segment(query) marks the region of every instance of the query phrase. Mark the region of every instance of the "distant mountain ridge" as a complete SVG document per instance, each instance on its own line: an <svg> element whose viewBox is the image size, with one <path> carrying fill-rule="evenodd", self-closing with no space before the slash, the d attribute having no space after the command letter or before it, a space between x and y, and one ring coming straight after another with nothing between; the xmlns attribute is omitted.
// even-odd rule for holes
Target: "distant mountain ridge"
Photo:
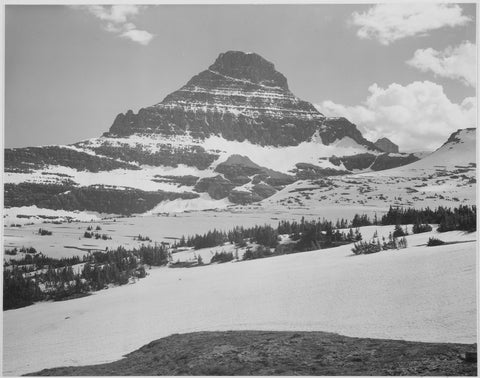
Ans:
<svg viewBox="0 0 480 378"><path fill-rule="evenodd" d="M233 204L243 204L260 201L298 180L391 168L419 160L414 155L385 153L371 142L365 139L356 126L345 118L329 118L321 113L310 103L297 98L289 89L286 77L276 70L273 64L257 54L229 51L219 55L211 66L193 77L182 87L155 105L140 109L137 115L130 110L117 116L109 130L101 136L65 146L31 147L5 150L5 207L34 206L53 209L109 212L122 214L143 213L147 210L161 212L166 201L184 201L185 207L223 207ZM106 202L109 195L108 203L98 203L97 197Z"/></svg>

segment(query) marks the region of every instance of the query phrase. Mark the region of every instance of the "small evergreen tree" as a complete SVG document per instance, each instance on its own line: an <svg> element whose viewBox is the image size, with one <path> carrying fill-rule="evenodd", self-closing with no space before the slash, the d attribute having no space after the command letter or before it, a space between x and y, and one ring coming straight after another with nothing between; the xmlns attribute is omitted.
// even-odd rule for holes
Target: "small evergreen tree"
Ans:
<svg viewBox="0 0 480 378"><path fill-rule="evenodd" d="M393 234L394 239L395 238L398 237L402 237L406 235L407 235L400 225L398 223L395 227Z"/></svg>

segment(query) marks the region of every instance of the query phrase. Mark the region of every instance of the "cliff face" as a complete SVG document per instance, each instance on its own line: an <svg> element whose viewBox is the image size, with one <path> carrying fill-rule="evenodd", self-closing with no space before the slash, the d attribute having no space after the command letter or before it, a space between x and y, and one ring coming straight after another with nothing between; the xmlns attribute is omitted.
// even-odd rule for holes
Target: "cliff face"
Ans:
<svg viewBox="0 0 480 378"><path fill-rule="evenodd" d="M318 131L324 144L329 144L346 135L350 136L360 144L376 149L373 145L364 139L354 125L343 119L327 119L311 104L298 98L290 92L286 78L275 69L274 65L257 54L231 51L219 55L215 63L206 70L193 77L185 86L167 96L161 103L142 109L136 114L130 111L118 115L109 131L108 136L126 136L135 133L153 133L167 135L189 135L202 139L214 134L229 140L242 141L246 140L256 144L278 146L292 146L308 140Z"/></svg>

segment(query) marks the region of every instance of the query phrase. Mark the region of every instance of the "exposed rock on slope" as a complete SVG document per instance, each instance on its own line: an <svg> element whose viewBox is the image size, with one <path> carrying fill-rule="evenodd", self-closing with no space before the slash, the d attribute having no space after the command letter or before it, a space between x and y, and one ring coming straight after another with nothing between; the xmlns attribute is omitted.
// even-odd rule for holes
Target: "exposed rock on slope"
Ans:
<svg viewBox="0 0 480 378"><path fill-rule="evenodd" d="M357 170L363 170L370 169L374 171L383 170L405 165L420 160L413 154L390 154L386 153L379 155L368 153L340 157L332 156L329 160L333 165L339 166L343 163L346 169L350 171Z"/></svg>
<svg viewBox="0 0 480 378"><path fill-rule="evenodd" d="M205 192L209 194L211 198L216 199L222 199L228 196L230 191L236 186L228 180L223 178L220 174L216 176L203 178L198 181L194 188L194 190L200 193Z"/></svg>
<svg viewBox="0 0 480 378"><path fill-rule="evenodd" d="M399 149L397 145L392 142L387 138L382 138L378 140L374 143L377 148L378 148L384 152L391 153L398 153Z"/></svg>
<svg viewBox="0 0 480 378"><path fill-rule="evenodd" d="M343 117L336 118L332 117L333 118L326 118L321 128L320 135L324 144L330 144L338 140L344 139L345 137L349 137L359 144L365 146L369 149L375 151L379 151L379 149L371 142L365 139L355 125Z"/></svg>
<svg viewBox="0 0 480 378"><path fill-rule="evenodd" d="M469 350L476 350L476 345L458 344L423 343L410 341L347 337L332 333L314 332L230 331L226 332L199 332L187 334L177 334L161 339L153 341L130 353L121 360L109 363L85 366L69 366L47 369L27 375L44 376L169 375L234 375L238 376L255 375L261 376L276 375L302 375L309 376L332 375L424 375L426 371L434 375L475 376L477 371L477 363L466 363L459 357Z"/></svg>
<svg viewBox="0 0 480 378"><path fill-rule="evenodd" d="M283 186L295 182L295 177L264 167L262 167L250 160L247 156L235 155L231 155L227 160L217 165L215 171L225 174L223 175L233 182L241 185L250 182L250 176L256 175L253 178L256 183L263 181L274 186Z"/></svg>

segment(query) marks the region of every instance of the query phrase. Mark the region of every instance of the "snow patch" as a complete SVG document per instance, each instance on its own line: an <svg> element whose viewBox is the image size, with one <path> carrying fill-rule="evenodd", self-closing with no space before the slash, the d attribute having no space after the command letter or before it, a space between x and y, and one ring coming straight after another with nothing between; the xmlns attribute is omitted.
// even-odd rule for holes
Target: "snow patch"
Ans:
<svg viewBox="0 0 480 378"><path fill-rule="evenodd" d="M170 201L162 201L152 209L141 215L148 216L157 214L170 213L178 213L190 211L195 211L211 209L223 209L233 204L228 199L216 200L212 199L209 195L205 193L201 193L199 198L191 199L177 199Z"/></svg>
<svg viewBox="0 0 480 378"><path fill-rule="evenodd" d="M94 212L75 211L57 210L42 208L41 209L34 205L30 206L5 208L3 212L4 224L8 224L13 223L17 224L36 223L43 223L46 219L53 220L61 220L65 221L69 219L73 221L87 222L92 221L98 221L108 214L102 214Z"/></svg>

